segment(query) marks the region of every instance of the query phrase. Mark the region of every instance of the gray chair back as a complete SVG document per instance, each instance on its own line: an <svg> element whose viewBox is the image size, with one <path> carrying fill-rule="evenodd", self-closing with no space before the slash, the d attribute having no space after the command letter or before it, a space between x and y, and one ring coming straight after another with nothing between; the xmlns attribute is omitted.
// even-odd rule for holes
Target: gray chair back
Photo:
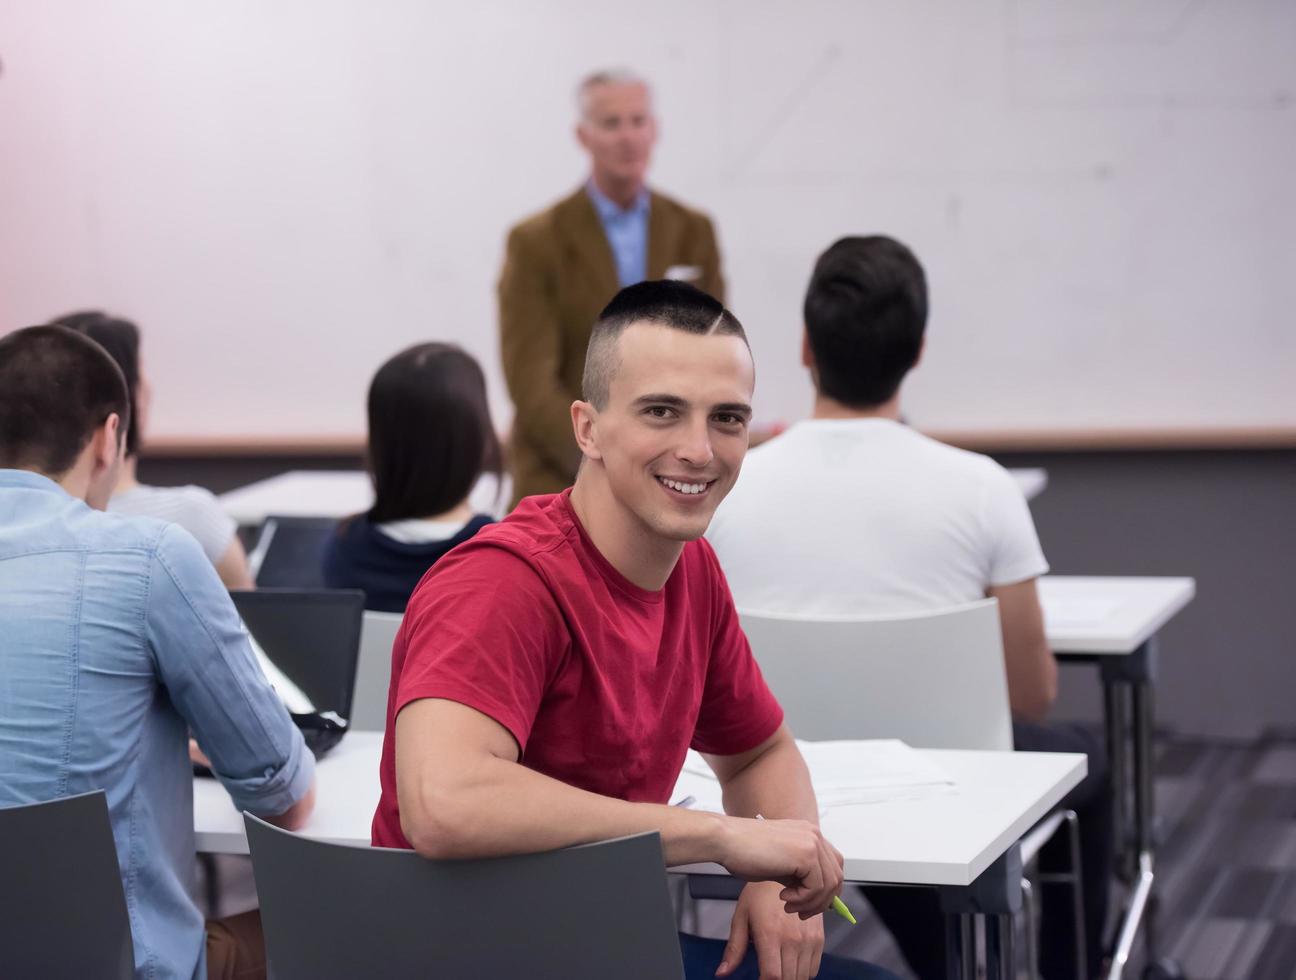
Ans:
<svg viewBox="0 0 1296 980"><path fill-rule="evenodd" d="M613 977L623 980L683 980L681 957L659 835L651 833L548 852L480 860L429 861L411 851L332 844L301 837L244 814L272 974L279 977L347 978L359 976L459 980L525 977L529 980L572 980Z"/></svg>
<svg viewBox="0 0 1296 980"><path fill-rule="evenodd" d="M392 650L395 638L403 619L403 614L366 610L363 616L354 698L352 707L351 726L353 730L370 731L384 731L392 669Z"/></svg>
<svg viewBox="0 0 1296 980"><path fill-rule="evenodd" d="M330 536L334 534L338 523L335 518L273 515L266 518L255 546L249 556L249 566L257 587L315 589L324 588L323 565L325 547Z"/></svg>
<svg viewBox="0 0 1296 980"><path fill-rule="evenodd" d="M0 977L81 977L130 978L133 974L133 944L105 795L102 790L42 803L0 809Z"/></svg>

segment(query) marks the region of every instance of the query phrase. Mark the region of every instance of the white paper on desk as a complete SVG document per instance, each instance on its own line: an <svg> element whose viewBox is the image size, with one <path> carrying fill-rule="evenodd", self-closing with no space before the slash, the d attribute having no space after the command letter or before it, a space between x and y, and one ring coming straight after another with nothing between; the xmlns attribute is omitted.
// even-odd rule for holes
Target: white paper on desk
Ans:
<svg viewBox="0 0 1296 980"><path fill-rule="evenodd" d="M1095 627L1109 622L1122 604L1122 600L1116 598L1075 596L1063 598L1048 598L1042 603L1047 627L1057 629L1089 627Z"/></svg>
<svg viewBox="0 0 1296 980"><path fill-rule="evenodd" d="M807 763L821 811L834 807L894 801L954 792L957 787L952 777L922 753L896 739L811 742L798 740L797 744ZM676 790L677 797L687 794L695 796L698 809L719 810L720 791L718 781L699 753L689 751Z"/></svg>

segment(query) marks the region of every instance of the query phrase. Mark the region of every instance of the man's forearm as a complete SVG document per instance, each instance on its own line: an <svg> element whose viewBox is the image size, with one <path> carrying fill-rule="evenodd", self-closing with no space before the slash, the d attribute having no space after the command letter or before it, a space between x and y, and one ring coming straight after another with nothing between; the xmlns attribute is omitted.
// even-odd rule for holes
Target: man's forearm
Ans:
<svg viewBox="0 0 1296 980"><path fill-rule="evenodd" d="M657 804L631 803L580 790L511 761L491 757L474 766L471 777L458 780L439 779L416 786L402 786L400 801L404 834L418 852L433 858L476 858L542 851L651 831L660 831L667 865L720 860L725 819L717 815Z"/></svg>
<svg viewBox="0 0 1296 980"><path fill-rule="evenodd" d="M818 809L808 769L794 741L790 736L774 743L746 766L723 781L723 797L726 812L738 816L799 819L818 824Z"/></svg>

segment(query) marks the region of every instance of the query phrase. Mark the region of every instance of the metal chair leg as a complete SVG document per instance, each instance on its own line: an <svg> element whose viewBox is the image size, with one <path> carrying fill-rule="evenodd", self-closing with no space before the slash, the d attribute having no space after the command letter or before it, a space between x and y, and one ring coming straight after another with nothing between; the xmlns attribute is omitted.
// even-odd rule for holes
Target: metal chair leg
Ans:
<svg viewBox="0 0 1296 980"><path fill-rule="evenodd" d="M1039 972L1037 941L1038 916L1034 893L1034 887L1028 878L1022 878L1022 885L1025 951L1027 974L1031 980L1037 980Z"/></svg>

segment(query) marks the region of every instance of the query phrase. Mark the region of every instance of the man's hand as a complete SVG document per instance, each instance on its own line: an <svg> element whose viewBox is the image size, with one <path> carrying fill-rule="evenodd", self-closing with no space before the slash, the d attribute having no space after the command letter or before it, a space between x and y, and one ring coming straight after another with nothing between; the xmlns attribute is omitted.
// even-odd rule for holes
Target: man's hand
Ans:
<svg viewBox="0 0 1296 980"><path fill-rule="evenodd" d="M824 927L821 915L805 919L785 913L778 883L763 882L748 884L742 891L732 921L729 939L716 977L729 976L743 960L750 942L756 946L760 980L807 980L817 975L824 946Z"/></svg>
<svg viewBox="0 0 1296 980"><path fill-rule="evenodd" d="M772 881L786 886L777 894L788 914L799 914L803 920L824 912L841 890L844 873L844 858L823 836L815 824L800 820L759 820L740 818L728 818L719 862L733 875L753 882Z"/></svg>

